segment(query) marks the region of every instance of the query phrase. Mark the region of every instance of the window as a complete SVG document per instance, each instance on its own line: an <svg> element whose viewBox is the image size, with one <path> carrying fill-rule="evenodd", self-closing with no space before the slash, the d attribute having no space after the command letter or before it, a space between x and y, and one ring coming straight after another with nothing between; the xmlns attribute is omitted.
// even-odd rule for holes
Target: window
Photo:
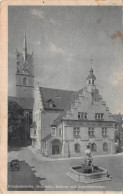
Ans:
<svg viewBox="0 0 123 194"><path fill-rule="evenodd" d="M107 152L108 151L108 147L107 143L104 143L103 146L103 151Z"/></svg>
<svg viewBox="0 0 123 194"><path fill-rule="evenodd" d="M27 78L25 76L23 79L23 85L26 86L27 86Z"/></svg>
<svg viewBox="0 0 123 194"><path fill-rule="evenodd" d="M34 128L34 135L36 135L36 130Z"/></svg>
<svg viewBox="0 0 123 194"><path fill-rule="evenodd" d="M103 120L104 118L104 114L102 113L95 113L95 120Z"/></svg>
<svg viewBox="0 0 123 194"><path fill-rule="evenodd" d="M83 112L78 112L78 119L81 120L86 120L87 118L87 113Z"/></svg>
<svg viewBox="0 0 123 194"><path fill-rule="evenodd" d="M56 134L56 127L52 127L52 135L55 136Z"/></svg>
<svg viewBox="0 0 123 194"><path fill-rule="evenodd" d="M48 105L51 109L53 107L53 103L51 102L50 101Z"/></svg>
<svg viewBox="0 0 123 194"><path fill-rule="evenodd" d="M91 81L89 79L89 84L91 84Z"/></svg>
<svg viewBox="0 0 123 194"><path fill-rule="evenodd" d="M92 84L94 84L94 80L92 80Z"/></svg>
<svg viewBox="0 0 123 194"><path fill-rule="evenodd" d="M56 107L56 106L53 101L54 100L50 99L46 102L49 108L53 108Z"/></svg>
<svg viewBox="0 0 123 194"><path fill-rule="evenodd" d="M88 132L89 137L94 137L94 128L90 128L89 127Z"/></svg>
<svg viewBox="0 0 123 194"><path fill-rule="evenodd" d="M75 151L76 153L80 153L80 144L75 144Z"/></svg>
<svg viewBox="0 0 123 194"><path fill-rule="evenodd" d="M92 152L96 152L96 145L97 144L93 143L91 145L91 150Z"/></svg>
<svg viewBox="0 0 123 194"><path fill-rule="evenodd" d="M62 134L62 130L63 129L59 128L59 136L63 135Z"/></svg>
<svg viewBox="0 0 123 194"><path fill-rule="evenodd" d="M107 136L107 128L102 128L102 135L103 137Z"/></svg>
<svg viewBox="0 0 123 194"><path fill-rule="evenodd" d="M80 136L80 128L76 127L75 129L74 127L73 134L74 132L74 137L77 138Z"/></svg>

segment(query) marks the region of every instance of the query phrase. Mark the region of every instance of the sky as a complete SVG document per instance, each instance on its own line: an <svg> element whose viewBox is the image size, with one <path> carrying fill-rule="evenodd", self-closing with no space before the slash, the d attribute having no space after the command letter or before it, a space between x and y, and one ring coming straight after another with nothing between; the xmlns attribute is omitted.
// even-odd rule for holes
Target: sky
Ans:
<svg viewBox="0 0 123 194"><path fill-rule="evenodd" d="M16 49L22 52L24 36L24 31L26 31L28 53L34 53L35 83L38 82L41 87L55 88L59 89L72 90L76 91L86 86L86 79L92 65L96 78L96 86L99 90L111 112L115 113L123 112L123 51L122 8L118 7L82 6L9 6L8 11L8 85L8 96L15 96L16 83L16 79L15 75L16 71ZM91 66L91 55L93 60L92 64Z"/></svg>

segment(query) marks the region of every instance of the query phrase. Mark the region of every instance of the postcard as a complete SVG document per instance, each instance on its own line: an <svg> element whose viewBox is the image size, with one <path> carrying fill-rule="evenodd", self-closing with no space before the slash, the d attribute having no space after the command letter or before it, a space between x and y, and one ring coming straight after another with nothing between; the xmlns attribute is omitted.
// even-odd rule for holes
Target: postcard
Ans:
<svg viewBox="0 0 123 194"><path fill-rule="evenodd" d="M15 1L1 1L1 14L0 18L1 26L0 34L1 38L1 58L0 109L0 125L1 129L0 136L1 155L0 174L0 189L1 193L38 192L56 192L60 191L73 193L77 191L82 192L115 192L122 193L123 189L123 112L123 104L122 102L123 94L123 16L122 1L76 1Z"/></svg>

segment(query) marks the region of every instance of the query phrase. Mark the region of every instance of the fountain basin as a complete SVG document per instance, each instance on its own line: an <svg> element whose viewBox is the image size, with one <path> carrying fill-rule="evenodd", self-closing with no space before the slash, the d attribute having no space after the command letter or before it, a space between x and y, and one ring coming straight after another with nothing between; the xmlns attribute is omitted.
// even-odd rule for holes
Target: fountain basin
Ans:
<svg viewBox="0 0 123 194"><path fill-rule="evenodd" d="M65 174L67 175L76 182L92 183L96 182L107 181L111 180L111 176L109 176L108 171L105 169L101 167L95 166L94 165L94 169L93 172L89 173L83 173L81 167L82 166L78 166L70 168L68 172Z"/></svg>

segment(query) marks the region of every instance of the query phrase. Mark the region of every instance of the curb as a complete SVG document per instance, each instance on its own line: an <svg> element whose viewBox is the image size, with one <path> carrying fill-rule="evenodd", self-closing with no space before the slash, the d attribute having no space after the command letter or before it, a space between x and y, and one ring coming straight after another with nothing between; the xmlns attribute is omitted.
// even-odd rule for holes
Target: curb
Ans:
<svg viewBox="0 0 123 194"><path fill-rule="evenodd" d="M69 160L78 159L82 159L85 157L81 156L83 157L77 157L63 158L48 158L41 156L41 154L40 153L36 153L36 150L30 146L26 148L28 148L33 154L35 154L36 157L42 161L46 161L47 162L52 161L56 161ZM94 155L93 158L110 157L115 156L115 157L122 156L123 156L123 152L121 153L116 154L102 155Z"/></svg>

